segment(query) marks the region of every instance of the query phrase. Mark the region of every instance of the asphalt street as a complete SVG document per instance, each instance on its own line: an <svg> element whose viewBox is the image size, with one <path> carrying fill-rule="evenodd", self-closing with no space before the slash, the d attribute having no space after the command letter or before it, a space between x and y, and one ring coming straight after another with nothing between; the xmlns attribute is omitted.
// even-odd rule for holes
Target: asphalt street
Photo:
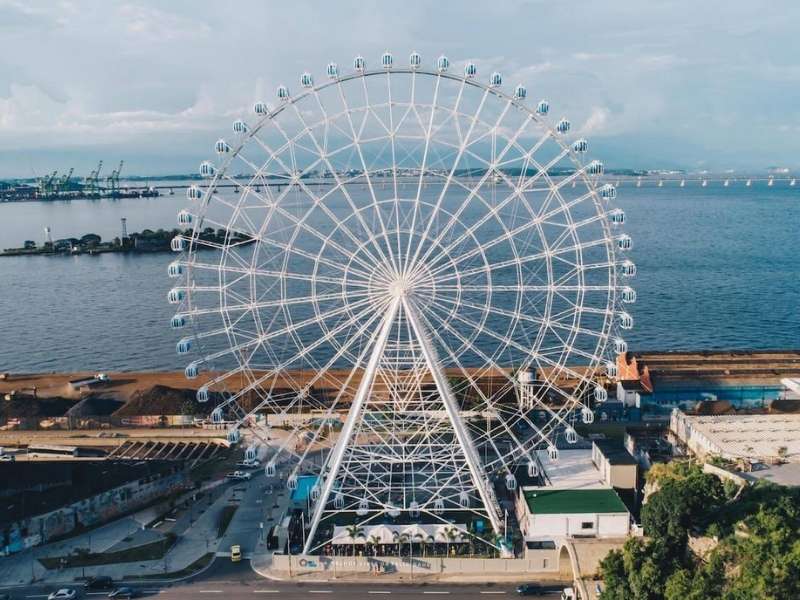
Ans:
<svg viewBox="0 0 800 600"><path fill-rule="evenodd" d="M494 596L517 597L516 584L418 584L375 581L360 583L294 582L270 581L259 576L250 569L249 562L232 563L224 558L218 558L208 570L186 581L171 584L151 583L124 584L139 591L141 598L156 598L160 600L198 598L251 599L274 595L287 600L299 599L308 600L311 595L317 596L346 598L350 600L373 599L377 596L398 596L406 598L429 598L433 596L447 596L459 599L466 598L485 598ZM59 587L70 586L28 586L2 589L0 593L8 593L12 600L46 599L47 595ZM553 586L547 593L526 597L552 600L558 597L561 588ZM78 598L98 599L107 596L108 592L82 592L79 586L73 586L79 590Z"/></svg>

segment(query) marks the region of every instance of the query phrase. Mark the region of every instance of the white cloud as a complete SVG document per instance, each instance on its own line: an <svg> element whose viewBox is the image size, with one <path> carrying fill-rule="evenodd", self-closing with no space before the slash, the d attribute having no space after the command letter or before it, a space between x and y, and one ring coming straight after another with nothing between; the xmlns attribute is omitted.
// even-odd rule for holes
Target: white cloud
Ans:
<svg viewBox="0 0 800 600"><path fill-rule="evenodd" d="M241 0L234 5L203 0L186 3L164 3L154 0L0 1L0 30L8 50L0 58L0 141L31 152L114 142L126 148L126 159L151 152L153 138L163 132L163 146L180 133L185 147L208 147L209 137L230 132L230 120L248 113L255 100L273 101L276 84L295 81L308 68L320 82L329 59L349 71L353 55L363 54L372 66L387 48L401 65L412 50L420 51L427 66L441 53L450 57L456 74L470 58L478 64L480 79L496 70L503 74L505 87L526 84L531 102L548 97L555 118L565 115L575 123L574 134L610 138L628 135L649 136L651 155L620 156L616 163L632 158L657 163L660 152L685 146L698 150L685 153L687 162L732 155L730 149L746 148L754 164L777 162L787 156L800 156L800 143L792 128L798 123L796 86L800 72L794 24L800 21L800 2L775 0L768 11L755 4L708 0L700 6L690 0L654 3L620 0L597 12L590 3L464 1L456 7L417 0L397 4L341 0L335 6L306 0L266 3L259 0Z"/></svg>
<svg viewBox="0 0 800 600"><path fill-rule="evenodd" d="M582 125L578 129L579 135L584 136L607 133L607 129L610 119L610 111L604 107L593 107L588 117Z"/></svg>
<svg viewBox="0 0 800 600"><path fill-rule="evenodd" d="M127 32L143 43L149 43L155 41L162 43L201 37L209 33L211 29L206 23L167 12L156 8L130 4L125 4L119 7L119 14L125 26Z"/></svg>

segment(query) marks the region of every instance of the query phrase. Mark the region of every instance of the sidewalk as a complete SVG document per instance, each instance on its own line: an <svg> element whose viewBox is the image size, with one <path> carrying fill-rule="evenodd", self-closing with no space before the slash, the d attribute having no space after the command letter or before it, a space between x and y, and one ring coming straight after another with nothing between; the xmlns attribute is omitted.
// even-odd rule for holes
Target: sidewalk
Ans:
<svg viewBox="0 0 800 600"><path fill-rule="evenodd" d="M424 570L385 572L342 572L331 569L323 571L298 573L294 571L290 574L287 570L278 570L273 568L271 560L265 560L261 557L255 557L251 562L252 569L261 576L271 580L299 582L384 583L388 584L427 583L520 583L534 580L542 582L565 583L558 572L476 573L452 573L432 572ZM383 562L384 557L378 557L377 562ZM299 560L298 556L292 560Z"/></svg>

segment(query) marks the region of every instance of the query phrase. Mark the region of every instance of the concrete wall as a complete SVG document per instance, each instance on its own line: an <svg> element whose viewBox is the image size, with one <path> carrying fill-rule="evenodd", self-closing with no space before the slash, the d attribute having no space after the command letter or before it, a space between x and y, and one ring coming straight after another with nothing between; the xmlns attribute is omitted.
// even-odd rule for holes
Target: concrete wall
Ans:
<svg viewBox="0 0 800 600"><path fill-rule="evenodd" d="M182 489L186 483L186 475L184 471L179 472L145 482L133 481L113 489L44 514L33 516L13 523L0 532L0 545L5 537L8 542L0 546L0 556L18 552L28 547L46 543L51 539L69 535L75 528L96 526L138 509L160 498Z"/></svg>
<svg viewBox="0 0 800 600"><path fill-rule="evenodd" d="M291 570L292 575L325 572L332 574L359 573L368 573L379 569L383 572L396 572L426 574L518 574L533 573L557 576L559 569L558 550L529 550L526 558L515 559L444 558L414 557L412 561L409 557L336 557L300 555L296 556L273 555L273 569L287 573Z"/></svg>
<svg viewBox="0 0 800 600"><path fill-rule="evenodd" d="M607 483L613 487L624 489L636 489L637 481L637 467L635 464L609 465L609 474Z"/></svg>
<svg viewBox="0 0 800 600"><path fill-rule="evenodd" d="M670 419L670 431L695 454L702 458L710 454L714 455L721 454L721 449L702 433L693 427L690 419L687 419L685 414L676 408L672 411Z"/></svg>

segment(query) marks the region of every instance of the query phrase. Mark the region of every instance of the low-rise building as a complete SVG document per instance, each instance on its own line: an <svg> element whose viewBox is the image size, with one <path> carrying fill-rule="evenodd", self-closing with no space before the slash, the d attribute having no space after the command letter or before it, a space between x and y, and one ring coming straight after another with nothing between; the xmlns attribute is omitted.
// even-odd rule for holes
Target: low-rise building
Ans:
<svg viewBox="0 0 800 600"><path fill-rule="evenodd" d="M766 479L782 485L800 485L800 414L793 413L787 414L773 413L759 414L705 416L687 415L677 409L672 412L670 423L670 432L677 442L703 460L714 457L733 462L752 479Z"/></svg>
<svg viewBox="0 0 800 600"><path fill-rule="evenodd" d="M587 449L560 450L557 459L552 459L546 451L538 451L537 457L541 470L541 477L545 484L540 486L521 486L516 499L516 515L527 546L532 549L565 537L619 538L627 536L631 530L631 513L593 460L593 455L598 451L594 448ZM608 475L610 481L614 474L610 469Z"/></svg>
<svg viewBox="0 0 800 600"><path fill-rule="evenodd" d="M592 447L592 461L599 471L602 478L606 485L616 488L636 490L637 486L637 462L631 454L620 444L610 440L594 440Z"/></svg>
<svg viewBox="0 0 800 600"><path fill-rule="evenodd" d="M627 536L630 530L630 515L625 505L614 490L610 488L582 489L568 489L524 488L520 495L523 519L519 523L527 541L541 541L554 538L573 537L581 537L618 538Z"/></svg>

